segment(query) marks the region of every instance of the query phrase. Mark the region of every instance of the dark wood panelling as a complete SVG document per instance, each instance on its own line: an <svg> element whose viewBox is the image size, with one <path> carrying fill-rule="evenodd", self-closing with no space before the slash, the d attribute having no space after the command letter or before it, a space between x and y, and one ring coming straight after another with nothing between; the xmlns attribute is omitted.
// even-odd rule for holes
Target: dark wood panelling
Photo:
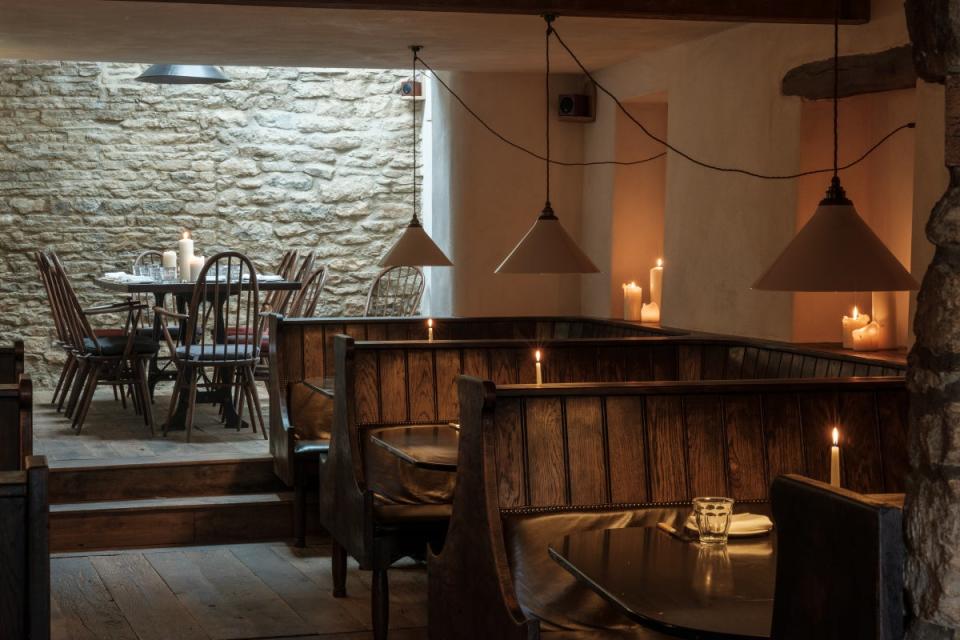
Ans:
<svg viewBox="0 0 960 640"><path fill-rule="evenodd" d="M653 396L646 400L646 417L650 471L651 497L653 501L669 501L688 494L686 477L687 473L684 452L685 444L682 401L679 397Z"/></svg>
<svg viewBox="0 0 960 640"><path fill-rule="evenodd" d="M498 385L505 384L515 384L519 382L517 363L517 357L519 354L512 350L504 349L492 349L489 354L492 370L490 379Z"/></svg>
<svg viewBox="0 0 960 640"><path fill-rule="evenodd" d="M567 503L565 470L564 429L560 398L536 398L527 400L525 404L525 428L528 456L530 501L532 505L557 505Z"/></svg>
<svg viewBox="0 0 960 640"><path fill-rule="evenodd" d="M567 445L569 465L570 503L577 505L589 505L598 504L608 501L607 488L607 471L605 450L604 425L602 417L600 398L571 398L566 401Z"/></svg>
<svg viewBox="0 0 960 640"><path fill-rule="evenodd" d="M611 483L611 501L616 502L629 502L641 496L645 502L651 499L648 488L647 473L649 466L647 455L648 450L644 430L644 417L645 411L643 397L608 397L606 401L606 414Z"/></svg>
<svg viewBox="0 0 960 640"><path fill-rule="evenodd" d="M384 350L379 353L379 386L382 422L389 424L401 423L409 421L408 388L408 382L406 366L406 352L402 350Z"/></svg>
<svg viewBox="0 0 960 640"><path fill-rule="evenodd" d="M703 349L702 345L678 345L679 372L678 379L683 380L700 380L702 375Z"/></svg>
<svg viewBox="0 0 960 640"><path fill-rule="evenodd" d="M726 464L722 409L722 404L719 396L686 397L684 404L687 445L687 454L690 483L690 492L694 495L728 495L725 468Z"/></svg>
<svg viewBox="0 0 960 640"><path fill-rule="evenodd" d="M884 477L884 491L896 493L905 491L905 479L909 470L908 457L904 454L907 450L908 416L908 393L904 390L897 392L876 394L880 444L880 453L882 458Z"/></svg>
<svg viewBox="0 0 960 640"><path fill-rule="evenodd" d="M726 427L730 487L732 496L737 499L759 499L766 496L769 482L766 474L760 397L753 395L738 395L724 396L724 416Z"/></svg>
<svg viewBox="0 0 960 640"><path fill-rule="evenodd" d="M708 345L704 348L702 380L720 380L724 378L724 374L729 348L725 345Z"/></svg>
<svg viewBox="0 0 960 640"><path fill-rule="evenodd" d="M874 392L843 392L838 395L839 427L841 438L841 468L844 487L860 492L869 492L871 488L883 486L880 456L881 449L876 426L876 401Z"/></svg>
<svg viewBox="0 0 960 640"><path fill-rule="evenodd" d="M764 422L764 437L768 462L769 474L771 479L779 475L792 473L805 474L804 453L797 395L793 393L771 393L764 396L763 410Z"/></svg>
<svg viewBox="0 0 960 640"><path fill-rule="evenodd" d="M829 481L829 460L832 429L839 426L839 417L837 413L836 393L828 391L800 395L798 402L800 409L806 471L808 476L821 481Z"/></svg>
<svg viewBox="0 0 960 640"><path fill-rule="evenodd" d="M438 419L445 421L459 421L459 403L456 380L461 370L461 358L459 350L444 350L436 352L436 364L438 407Z"/></svg>
<svg viewBox="0 0 960 640"><path fill-rule="evenodd" d="M409 351L407 357L407 368L408 394L410 405L409 417L410 421L423 423L437 420L436 408L437 400L436 396L437 388L434 372L433 351Z"/></svg>
<svg viewBox="0 0 960 640"><path fill-rule="evenodd" d="M361 352L355 353L354 368L354 395L356 418L359 423L364 424L381 422L380 407L380 388L379 384L377 354L373 352Z"/></svg>
<svg viewBox="0 0 960 640"><path fill-rule="evenodd" d="M678 380L678 362L676 350L668 346L656 346L652 348L653 380Z"/></svg>
<svg viewBox="0 0 960 640"><path fill-rule="evenodd" d="M497 467L503 470L498 477L499 504L501 508L517 507L529 501L524 479L527 474L527 470L523 431L523 402L518 399L506 399L497 405L495 420L498 426L494 443Z"/></svg>

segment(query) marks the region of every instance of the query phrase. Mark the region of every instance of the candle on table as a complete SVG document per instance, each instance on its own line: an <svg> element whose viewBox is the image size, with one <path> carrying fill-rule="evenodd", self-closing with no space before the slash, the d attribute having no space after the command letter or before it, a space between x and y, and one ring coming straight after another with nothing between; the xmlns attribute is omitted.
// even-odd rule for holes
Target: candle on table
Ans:
<svg viewBox="0 0 960 640"><path fill-rule="evenodd" d="M167 250L162 253L162 268L177 268L177 252L172 250Z"/></svg>
<svg viewBox="0 0 960 640"><path fill-rule="evenodd" d="M660 312L659 305L655 302L651 302L651 303L643 305L641 312L641 321L645 323L659 323L660 319Z"/></svg>
<svg viewBox="0 0 960 640"><path fill-rule="evenodd" d="M867 325L870 321L870 316L866 314L860 314L857 306L853 306L852 316L842 316L842 346L846 349L853 349L853 331L861 328Z"/></svg>
<svg viewBox="0 0 960 640"><path fill-rule="evenodd" d="M642 287L640 287L634 282L622 284L624 299L624 320L633 321L641 320L642 300Z"/></svg>
<svg viewBox="0 0 960 640"><path fill-rule="evenodd" d="M194 241L191 239L189 231L184 231L182 237L178 242L178 248L180 275L180 279L184 281L191 280L191 262L194 256Z"/></svg>
<svg viewBox="0 0 960 640"><path fill-rule="evenodd" d="M833 443L830 455L830 483L832 486L839 487L841 486L840 475L840 460L839 437L839 432L837 428L834 428L832 433Z"/></svg>
<svg viewBox="0 0 960 640"><path fill-rule="evenodd" d="M658 257L656 266L650 270L650 299L651 303L655 303L659 308L662 304L662 289L663 267L663 259Z"/></svg>
<svg viewBox="0 0 960 640"><path fill-rule="evenodd" d="M427 323L428 329L428 339L429 341L433 341L434 337L433 320L432 318L428 319Z"/></svg>
<svg viewBox="0 0 960 640"><path fill-rule="evenodd" d="M190 281L196 281L199 277L201 271L204 265L206 260L204 256L194 256L191 260L188 270Z"/></svg>
<svg viewBox="0 0 960 640"><path fill-rule="evenodd" d="M872 292L872 308L873 320L879 324L879 333L878 348L883 349L892 349L897 347L897 333L896 292Z"/></svg>
<svg viewBox="0 0 960 640"><path fill-rule="evenodd" d="M880 326L877 322L873 321L863 327L852 332L853 342L853 349L856 351L874 351L879 349L880 339Z"/></svg>
<svg viewBox="0 0 960 640"><path fill-rule="evenodd" d="M536 349L535 354L535 360L536 382L537 385L542 385L543 381L542 379L541 356L541 351Z"/></svg>

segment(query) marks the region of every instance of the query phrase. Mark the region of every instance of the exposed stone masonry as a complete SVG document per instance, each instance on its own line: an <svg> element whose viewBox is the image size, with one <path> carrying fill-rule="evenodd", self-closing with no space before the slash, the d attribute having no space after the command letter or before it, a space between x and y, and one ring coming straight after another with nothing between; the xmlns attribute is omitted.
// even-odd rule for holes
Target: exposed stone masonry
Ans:
<svg viewBox="0 0 960 640"><path fill-rule="evenodd" d="M192 229L198 252L208 256L228 247L249 254L261 268L272 268L286 248L317 251L319 263L331 268L320 311L325 315L360 314L378 261L410 216L410 102L398 96L399 81L410 72L281 68L228 68L233 82L217 86L157 86L134 82L141 65L0 60L0 341L25 338L30 373L43 385L58 373L61 353L52 346L53 327L30 254L40 248L54 248L64 262L85 305L110 299L90 282L92 275L126 269L141 250L174 248L181 229Z"/></svg>

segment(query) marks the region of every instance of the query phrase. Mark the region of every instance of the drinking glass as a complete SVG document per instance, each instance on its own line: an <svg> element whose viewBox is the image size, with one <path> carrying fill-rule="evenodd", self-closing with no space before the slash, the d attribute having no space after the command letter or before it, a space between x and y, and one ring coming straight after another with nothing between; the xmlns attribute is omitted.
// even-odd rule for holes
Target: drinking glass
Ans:
<svg viewBox="0 0 960 640"><path fill-rule="evenodd" d="M177 280L177 267L162 267L162 282L173 282Z"/></svg>
<svg viewBox="0 0 960 640"><path fill-rule="evenodd" d="M698 497L693 500L694 517L699 531L699 539L701 544L714 545L726 544L732 517L732 511L735 499L722 497Z"/></svg>

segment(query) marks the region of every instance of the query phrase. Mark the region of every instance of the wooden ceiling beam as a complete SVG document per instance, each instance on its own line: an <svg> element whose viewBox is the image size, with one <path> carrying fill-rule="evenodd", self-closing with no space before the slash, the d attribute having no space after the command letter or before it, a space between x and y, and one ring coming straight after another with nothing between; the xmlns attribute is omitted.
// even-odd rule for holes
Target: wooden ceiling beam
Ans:
<svg viewBox="0 0 960 640"><path fill-rule="evenodd" d="M870 93L912 88L916 85L917 77L911 45L906 45L880 52L839 57L839 98ZM782 80L782 94L786 96L797 96L810 100L830 99L833 95L833 58L804 64L788 71Z"/></svg>
<svg viewBox="0 0 960 640"><path fill-rule="evenodd" d="M383 11L420 11L466 13L486 13L539 15L545 13L554 13L560 16L711 21L791 23L831 23L834 18L834 0L118 0L129 2L166 2L268 7L374 10ZM870 0L840 0L841 22L845 24L861 24L870 20Z"/></svg>

